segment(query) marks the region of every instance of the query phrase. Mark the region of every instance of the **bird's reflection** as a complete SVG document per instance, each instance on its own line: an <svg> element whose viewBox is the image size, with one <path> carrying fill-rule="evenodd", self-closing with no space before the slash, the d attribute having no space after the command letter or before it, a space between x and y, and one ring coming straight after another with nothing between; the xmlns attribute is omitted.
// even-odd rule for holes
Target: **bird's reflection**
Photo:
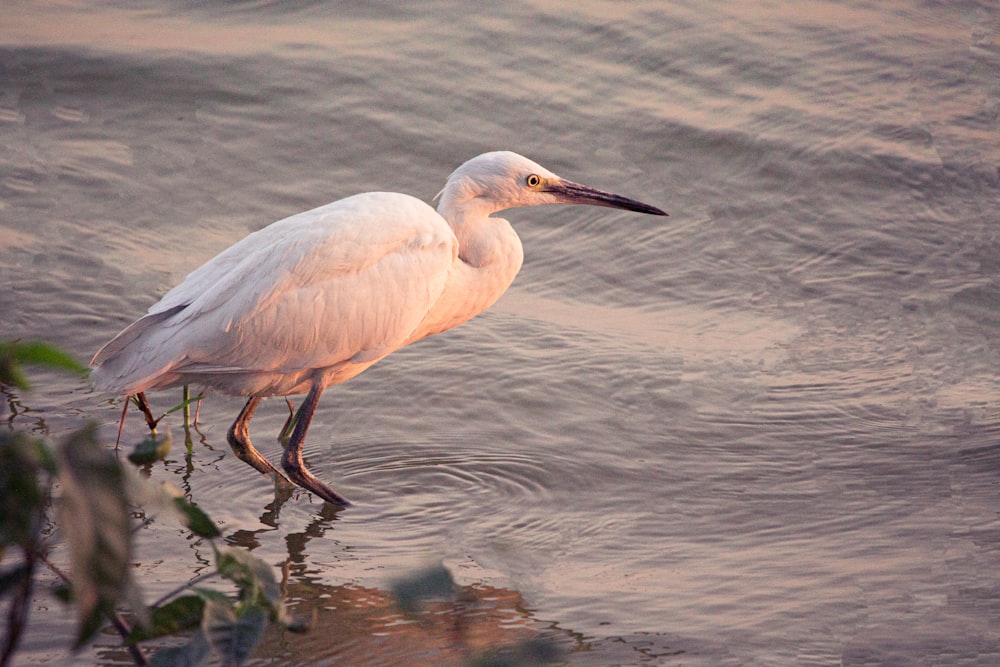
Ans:
<svg viewBox="0 0 1000 667"><path fill-rule="evenodd" d="M350 582L330 583L337 573L321 574L309 563L310 551L324 550L342 512L351 510L323 502L302 529L285 534L286 555L281 563L274 563L282 573L282 587L289 612L297 618L312 619L312 631L304 635L292 634L277 625L271 627L253 655L265 664L312 665L335 657L337 664L397 664L420 665L462 664L474 657L504 652L523 656L518 663L544 664L546 655L572 650L580 638L535 619L519 591L476 583L456 587L452 595L431 600L413 612L403 613L391 591ZM262 510L259 529L238 529L224 538L227 544L255 551L278 530L280 510L294 492L276 485L275 497Z"/></svg>
<svg viewBox="0 0 1000 667"><path fill-rule="evenodd" d="M224 539L230 545L252 550L260 546L259 535L274 532L279 526L280 511L286 502L291 499L296 492L294 488L284 484L276 483L274 487L274 499L266 505L259 518L262 527L253 530L243 529L236 530ZM288 557L286 563L303 562L305 558L305 549L309 541L314 538L321 538L344 509L324 502L317 513L303 531L287 535Z"/></svg>

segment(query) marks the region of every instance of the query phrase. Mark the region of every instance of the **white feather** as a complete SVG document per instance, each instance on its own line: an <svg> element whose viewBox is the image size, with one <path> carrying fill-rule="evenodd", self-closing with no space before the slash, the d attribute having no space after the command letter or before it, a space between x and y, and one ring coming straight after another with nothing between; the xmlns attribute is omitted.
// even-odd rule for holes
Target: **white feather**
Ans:
<svg viewBox="0 0 1000 667"><path fill-rule="evenodd" d="M524 259L520 241L509 224L491 214L511 207L555 203L588 203L662 213L653 207L565 181L528 159L509 151L481 154L457 168L440 194L438 212L419 200L403 194L377 192L357 195L280 220L242 239L188 275L143 316L104 346L92 360L94 383L100 389L126 394L184 383L211 386L232 394L252 396L288 395L345 381L405 344L459 325L492 305L513 281Z"/></svg>

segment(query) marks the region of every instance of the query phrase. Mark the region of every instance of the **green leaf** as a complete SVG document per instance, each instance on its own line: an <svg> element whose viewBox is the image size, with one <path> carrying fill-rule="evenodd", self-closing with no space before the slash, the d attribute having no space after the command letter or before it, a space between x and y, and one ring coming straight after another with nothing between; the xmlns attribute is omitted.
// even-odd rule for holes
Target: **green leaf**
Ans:
<svg viewBox="0 0 1000 667"><path fill-rule="evenodd" d="M313 613L311 618L295 618L279 619L284 628L289 631L298 634L304 634L310 632L316 624L317 618L316 609L313 609Z"/></svg>
<svg viewBox="0 0 1000 667"><path fill-rule="evenodd" d="M31 576L32 568L29 563L24 563L7 570L0 572L0 598L2 598L7 591L13 589L14 587L22 584L25 576Z"/></svg>
<svg viewBox="0 0 1000 667"><path fill-rule="evenodd" d="M28 390L30 386L25 376L21 371L20 366L11 354L0 351L0 384L15 387L24 390Z"/></svg>
<svg viewBox="0 0 1000 667"><path fill-rule="evenodd" d="M150 660L151 667L197 667L205 663L210 653L210 646L203 632L200 628L189 640L185 645L159 651Z"/></svg>
<svg viewBox="0 0 1000 667"><path fill-rule="evenodd" d="M213 521L205 512L195 505L182 497L173 498L174 505L180 513L185 524L191 532L200 537L207 538L214 538L220 536L221 533Z"/></svg>
<svg viewBox="0 0 1000 667"><path fill-rule="evenodd" d="M136 465L146 465L165 458L171 449L171 437L169 432L162 434L153 433L137 444L132 453L128 454L128 460Z"/></svg>
<svg viewBox="0 0 1000 667"><path fill-rule="evenodd" d="M189 595L176 598L167 604L151 611L149 622L144 625L137 625L125 640L130 643L134 643L173 634L200 626L205 605L205 599L198 595Z"/></svg>
<svg viewBox="0 0 1000 667"><path fill-rule="evenodd" d="M66 604L71 604L73 601L72 590L70 586L66 584L59 584L52 589L52 593L55 598Z"/></svg>
<svg viewBox="0 0 1000 667"><path fill-rule="evenodd" d="M399 605L404 612L411 613L417 611L422 601L433 598L451 598L454 594L456 585L450 572L441 563L417 572L412 575L396 581L392 584L392 590Z"/></svg>
<svg viewBox="0 0 1000 667"><path fill-rule="evenodd" d="M205 398L205 393L201 393L196 396L184 399L182 402L166 411L166 414L170 414L176 412L185 408L189 406L190 404L199 402Z"/></svg>
<svg viewBox="0 0 1000 667"><path fill-rule="evenodd" d="M49 493L50 483L42 474L52 475L54 468L51 452L44 441L30 436L22 431L0 430L0 549L13 544L28 548L35 542L42 522Z"/></svg>
<svg viewBox="0 0 1000 667"><path fill-rule="evenodd" d="M109 606L103 601L80 615L76 641L74 645L74 649L80 648L94 637L100 630L106 622L106 615L114 612L114 608Z"/></svg>
<svg viewBox="0 0 1000 667"><path fill-rule="evenodd" d="M238 614L231 605L209 600L206 604L202 624L202 629L210 645L225 666L242 665L261 638L267 623L267 614L265 609L256 605L250 605L242 608Z"/></svg>
<svg viewBox="0 0 1000 667"><path fill-rule="evenodd" d="M195 587L193 590L206 601L213 601L220 604L231 604L229 596L222 592L212 589L201 587Z"/></svg>
<svg viewBox="0 0 1000 667"><path fill-rule="evenodd" d="M76 646L80 646L90 640L100 627L94 620L95 614L110 613L127 591L130 570L131 540L128 507L122 470L112 455L97 443L95 424L90 423L71 435L59 450L59 478L63 490L59 509L60 525L64 532L70 549L73 577L73 596L80 622Z"/></svg>
<svg viewBox="0 0 1000 667"><path fill-rule="evenodd" d="M85 376L89 371L88 367L82 364L67 353L52 345L38 341L22 342L18 339L0 344L0 382L26 390L30 387L18 368L22 364L31 364L66 370Z"/></svg>
<svg viewBox="0 0 1000 667"><path fill-rule="evenodd" d="M275 614L281 614L283 609L281 590L275 577L273 568L267 563L243 549L233 548L219 549L216 554L217 567L221 575L237 584L240 590L240 600L255 603L259 597Z"/></svg>

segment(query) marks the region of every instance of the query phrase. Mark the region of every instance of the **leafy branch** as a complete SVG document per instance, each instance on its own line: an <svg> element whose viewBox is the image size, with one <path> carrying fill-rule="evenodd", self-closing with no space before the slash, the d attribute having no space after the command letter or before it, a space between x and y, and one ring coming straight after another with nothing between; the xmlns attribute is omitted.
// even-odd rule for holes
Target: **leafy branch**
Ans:
<svg viewBox="0 0 1000 667"><path fill-rule="evenodd" d="M9 598L6 633L0 648L0 667L5 667L14 655L29 614L35 577L39 566L47 567L66 583L65 589L77 610L77 627L73 650L88 644L108 622L116 628L137 665L203 665L213 654L225 665L243 665L271 621L295 631L305 630L303 624L289 620L272 566L244 550L215 545L220 533L214 521L171 484L157 485L140 477L131 466L123 466L99 442L97 424L87 423L55 448L47 440L13 429L0 432L0 565L0 598ZM192 534L211 543L217 566L212 576L235 584L236 596L197 586L208 577L200 577L148 607L144 604L130 573L134 533L129 509L136 503L176 517ZM28 362L85 374L86 368L61 351L45 344L13 342L0 344L0 383L24 389L29 386L19 366ZM65 573L47 557L55 544L42 536L50 516L54 486L61 488L54 512L70 554L71 574ZM169 450L169 437L152 437L141 443L129 458L140 464L163 458ZM140 643L179 633L192 633L185 645L155 652L149 660ZM6 564L8 552L20 552L14 564ZM122 607L129 609L131 622L119 611Z"/></svg>
<svg viewBox="0 0 1000 667"><path fill-rule="evenodd" d="M47 568L65 584L55 594L76 606L77 626L71 648L80 649L109 624L116 630L135 665L203 665L214 656L225 667L245 664L270 622L294 632L306 632L307 624L289 618L273 567L245 550L216 544L221 534L215 522L174 485L154 483L140 476L132 466L120 464L108 448L101 445L95 423L87 423L57 446L45 439L12 428L0 431L0 600L7 599L6 632L0 645L0 667L6 667L13 658L28 620L38 569ZM194 578L147 606L131 577L133 544L139 534L129 513L137 505L144 508L145 524L162 514L175 519L198 539L208 541L214 553L215 570ZM416 619L435 601L461 602L459 589L447 568L439 564L396 581L392 589L401 612ZM0 384L27 390L21 364L36 364L83 374L87 369L64 353L43 343L0 342ZM561 653L550 641L533 640L470 657L469 665L480 667L521 667L559 662ZM134 448L127 458L137 466L164 459L170 450L170 435L153 433ZM53 520L61 529L70 558L70 574L54 564L48 555L61 543L45 536ZM188 637L183 645L157 650L148 648L149 644L176 634ZM204 586L215 579L233 585L235 595ZM184 402L169 412L184 409L199 398L185 393ZM293 427L297 416L290 402L286 431ZM53 502L53 488L61 489Z"/></svg>

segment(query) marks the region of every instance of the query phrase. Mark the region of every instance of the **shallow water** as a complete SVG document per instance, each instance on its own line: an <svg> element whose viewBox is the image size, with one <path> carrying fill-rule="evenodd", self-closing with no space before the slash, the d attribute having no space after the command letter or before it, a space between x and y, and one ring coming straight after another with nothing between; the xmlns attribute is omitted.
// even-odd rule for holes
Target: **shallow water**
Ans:
<svg viewBox="0 0 1000 667"><path fill-rule="evenodd" d="M287 588L294 613L316 613L322 631L302 638L269 635L254 664L439 664L460 659L440 628L402 623L385 593L393 576L440 558L479 603L462 612L470 648L543 634L569 650L569 664L764 665L996 664L1000 648L1000 286L1000 11L996 2L698 2L528 3L458 12L450 3L425 4L416 14L384 4L265 3L5 3L0 18L0 338L43 336L85 358L186 274L223 248L275 219L363 190L401 190L430 200L456 165L483 150L509 147L562 175L659 205L672 213L666 220L606 209L548 207L508 212L525 245L526 263L513 287L493 309L468 325L405 349L323 398L305 448L312 468L356 505L335 513L304 493L276 508L272 487L229 453L224 434L241 401L215 395L205 402L191 460L179 449L149 474L182 485L223 527L227 540L289 569ZM58 437L96 416L112 438L120 407L78 382L41 372L35 393L11 395L12 424ZM211 549L155 522L139 537L138 574L150 600L202 571ZM21 663L66 663L71 618L41 594ZM257 444L273 457L285 407L270 400L252 423ZM112 635L74 662L128 663ZM140 439L144 424L132 418L125 439ZM152 397L160 410L178 402L170 392Z"/></svg>

